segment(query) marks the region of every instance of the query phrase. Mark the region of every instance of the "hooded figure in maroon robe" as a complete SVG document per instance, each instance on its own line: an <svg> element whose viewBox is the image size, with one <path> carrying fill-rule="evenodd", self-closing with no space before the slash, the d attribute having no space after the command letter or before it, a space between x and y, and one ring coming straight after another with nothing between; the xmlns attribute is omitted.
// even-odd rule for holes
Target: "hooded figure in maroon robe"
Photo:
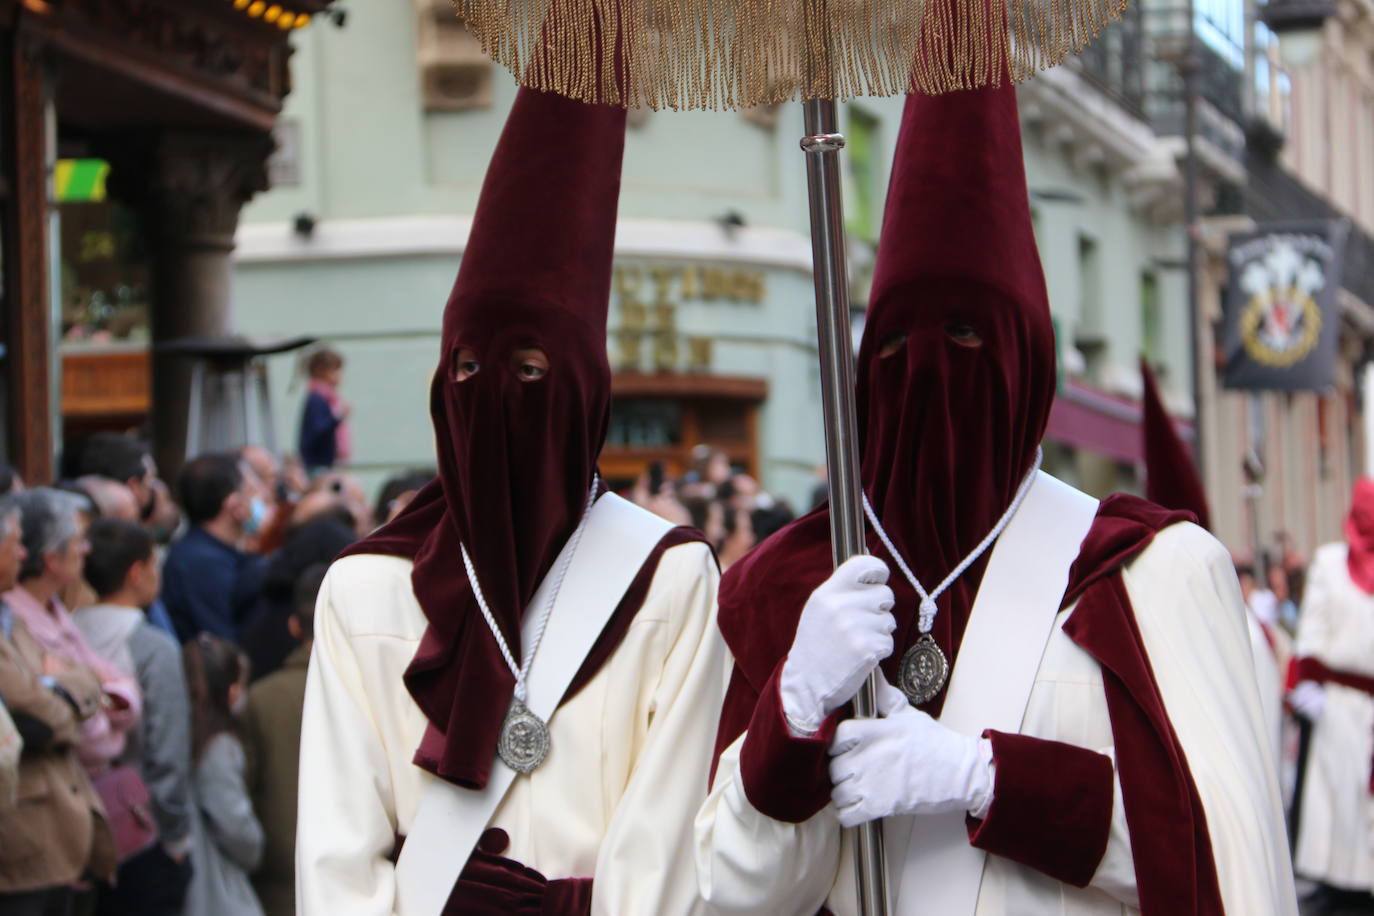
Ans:
<svg viewBox="0 0 1374 916"><path fill-rule="evenodd" d="M626 113L616 106L583 104L551 93L520 89L486 175L458 276L444 311L440 352L430 392L439 474L395 521L355 546L334 566L322 592L306 717L306 756L321 755L314 770L303 762L301 870L304 908L353 912L365 903L387 912L405 897L380 845L387 826L403 844L416 816L417 796L437 778L461 794L485 791L497 764L498 740L517 685L461 559L465 549L494 622L516 660L525 658L521 623L545 608L532 601L586 514L591 523L612 502L620 513L641 513L594 482L611 410L611 373L607 356L607 317ZM719 702L723 653L714 626L715 562L698 532L664 525L633 557L619 591L584 596L612 607L550 721L550 756L529 775L518 775L475 848L453 851L467 862L444 911L468 914L579 914L589 911L594 887L610 901L636 900L673 876L626 875L635 865L626 855L598 865L598 843L662 855L640 833L675 836L660 823L680 799L684 831L705 784L713 705ZM651 770L668 762L666 747L696 741L700 764L693 780L692 752L678 754L675 774ZM585 552L614 563L589 545L594 523L573 550L570 583ZM534 657L534 666L563 647L543 642ZM583 784L575 797L558 786ZM693 739L694 715L705 731Z"/></svg>
<svg viewBox="0 0 1374 916"><path fill-rule="evenodd" d="M1210 516L1205 491L1190 449L1179 434L1163 402L1154 373L1147 360L1142 357L1140 364L1142 380L1142 430L1146 472L1146 494L1148 499L1166 508L1193 512L1200 527L1210 530Z"/></svg>
<svg viewBox="0 0 1374 916"><path fill-rule="evenodd" d="M1055 390L1055 344L1046 291L1031 226L1014 90L1006 79L1000 87L908 98L897 146L857 373L862 486L886 532L919 581L931 590L994 528L1034 463ZM1130 496L1103 501L1075 560L1021 734L990 733L991 785L968 824L968 841L990 854L977 913L1118 913L1125 904L1153 916L1219 913L1250 893L1218 886L1252 881L1233 874L1235 851L1227 845L1219 861L1193 771L1193 754L1176 735L1124 575L1164 531L1198 557L1196 599L1218 617L1225 658L1249 665L1235 580L1221 546L1176 514ZM719 728L714 791L698 816L698 873L703 893L720 912L755 912L764 894L779 902L769 912L814 912L850 861L839 853L834 762L845 751L834 738L847 707L821 720L794 720L787 678L805 665L822 669L855 642L847 627L891 634L891 653L874 661L888 682L898 684L900 659L917 642L919 597L869 523L865 563L888 562L890 598L854 600L852 612L830 616L832 649L808 647L808 616L844 587L859 595L844 567L832 576L829 510L824 505L776 534L725 574L720 593L719 624L736 661ZM1252 793L1238 808L1263 812L1254 866L1262 877L1258 899L1279 899L1267 912L1290 913L1292 892L1271 769L1228 781ZM988 560L985 552L938 599L932 636L957 673L961 644ZM946 768L972 784L981 764L964 753L923 758L918 751L865 785L921 783L921 767ZM938 744L944 689L920 706L921 743ZM1060 698L1052 684L1080 679L1050 666L1082 668L1081 683L1101 683L1092 693ZM1252 693L1222 700L1248 743ZM931 811L975 810L917 797L901 813ZM1087 743L1069 723L1081 716L1111 741ZM919 912L919 895L905 890L901 912ZM827 905L847 907L840 876ZM1209 799L1218 759L1203 760ZM895 723L873 742L901 743ZM888 862L890 881L903 864Z"/></svg>

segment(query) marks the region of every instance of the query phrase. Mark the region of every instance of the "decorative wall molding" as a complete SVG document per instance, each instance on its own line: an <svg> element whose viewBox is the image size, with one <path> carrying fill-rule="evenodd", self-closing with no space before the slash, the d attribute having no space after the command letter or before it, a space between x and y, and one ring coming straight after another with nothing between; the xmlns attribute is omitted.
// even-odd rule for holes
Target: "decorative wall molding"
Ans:
<svg viewBox="0 0 1374 916"><path fill-rule="evenodd" d="M410 215L365 219L319 220L309 238L294 233L289 223L254 223L240 226L236 238L235 262L244 265L366 258L394 258L461 255L472 223L469 216ZM811 273L811 250L809 236L792 230L768 227L742 227L728 234L715 222L642 219L620 219L617 231L616 250L617 257L677 259L742 263Z"/></svg>

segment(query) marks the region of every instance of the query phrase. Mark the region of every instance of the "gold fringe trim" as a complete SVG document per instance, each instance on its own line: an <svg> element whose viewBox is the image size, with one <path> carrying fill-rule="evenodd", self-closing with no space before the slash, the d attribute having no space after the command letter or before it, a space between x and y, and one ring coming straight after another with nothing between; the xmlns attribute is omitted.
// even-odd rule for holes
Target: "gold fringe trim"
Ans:
<svg viewBox="0 0 1374 916"><path fill-rule="evenodd" d="M453 0L455 9L492 59L509 69L523 85L579 99L654 109L736 109L797 99L900 95L912 91L932 94L999 84L1005 72L1017 83L1079 52L1126 9L1127 0ZM615 79L615 55L599 53L595 38L598 26L608 47L620 47L623 80Z"/></svg>

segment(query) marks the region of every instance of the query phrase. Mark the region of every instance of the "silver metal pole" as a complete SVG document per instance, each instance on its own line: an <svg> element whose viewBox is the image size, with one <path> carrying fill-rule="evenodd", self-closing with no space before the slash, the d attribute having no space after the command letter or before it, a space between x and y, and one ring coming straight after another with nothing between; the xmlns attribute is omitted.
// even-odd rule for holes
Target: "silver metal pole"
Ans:
<svg viewBox="0 0 1374 916"><path fill-rule="evenodd" d="M1185 7L1187 21L1186 44L1178 65L1183 90L1185 151L1184 162L1184 193L1186 236L1187 282L1187 306L1190 331L1189 348L1194 406L1194 451L1200 479L1207 483L1206 434L1204 419L1204 401L1208 391L1204 374L1213 372L1212 362L1203 355L1199 272L1201 267L1200 237L1199 164L1197 149L1199 86L1201 63L1195 24L1196 11L1195 0L1187 0Z"/></svg>
<svg viewBox="0 0 1374 916"><path fill-rule="evenodd" d="M855 377L838 155L845 139L838 129L836 103L832 100L811 100L804 103L805 133L800 145L806 154L821 378L828 475L833 560L836 566L864 551L864 530L860 494L859 465L854 387ZM882 821L873 821L854 829L859 913L863 916L887 916L887 898ZM876 679L872 676L854 699L855 714L863 718L876 714Z"/></svg>

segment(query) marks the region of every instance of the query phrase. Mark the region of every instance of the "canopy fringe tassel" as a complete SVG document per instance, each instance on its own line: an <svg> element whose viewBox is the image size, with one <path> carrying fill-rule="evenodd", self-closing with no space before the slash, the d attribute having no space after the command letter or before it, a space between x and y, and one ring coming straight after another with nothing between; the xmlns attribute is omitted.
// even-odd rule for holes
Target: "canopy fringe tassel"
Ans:
<svg viewBox="0 0 1374 916"><path fill-rule="evenodd" d="M901 95L912 91L933 94L999 84L1006 74L1016 83L1079 52L1126 9L1126 0L454 0L454 8L489 56L515 74L520 84L586 101L656 109L737 109L801 99ZM599 53L596 36L622 50L619 56Z"/></svg>

